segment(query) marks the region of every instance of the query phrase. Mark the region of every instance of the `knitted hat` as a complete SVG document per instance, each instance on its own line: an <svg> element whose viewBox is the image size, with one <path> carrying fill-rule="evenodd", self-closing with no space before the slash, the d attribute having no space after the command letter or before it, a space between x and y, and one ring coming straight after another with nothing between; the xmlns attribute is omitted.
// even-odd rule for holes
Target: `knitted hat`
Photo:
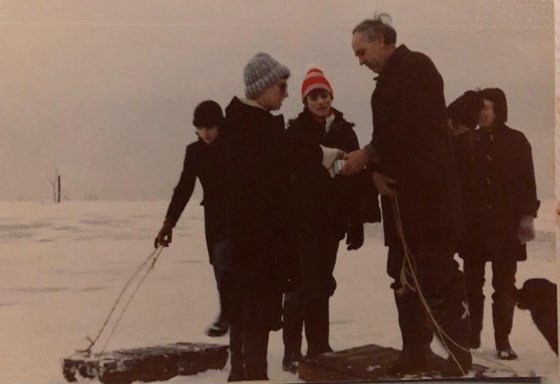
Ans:
<svg viewBox="0 0 560 384"><path fill-rule="evenodd" d="M265 53L259 53L254 56L251 59L245 67L244 72L245 92L247 99L254 99L256 98L272 85L283 79L287 79L290 75L289 69L275 60L269 55Z"/></svg>
<svg viewBox="0 0 560 384"><path fill-rule="evenodd" d="M219 104L212 100L207 100L202 102L195 108L194 112L193 125L196 127L208 127L217 126L221 123L224 118L223 115L222 110Z"/></svg>
<svg viewBox="0 0 560 384"><path fill-rule="evenodd" d="M481 91L480 90L480 94L483 99L491 101L493 105L494 112L496 116L496 121L499 123L506 123L508 116L507 102L505 94L501 89L497 88L488 88Z"/></svg>
<svg viewBox="0 0 560 384"><path fill-rule="evenodd" d="M301 90L302 94L302 101L313 89L323 89L329 92L332 97L333 93L332 87L329 82L324 75L321 69L315 67L311 67L307 72L302 84Z"/></svg>

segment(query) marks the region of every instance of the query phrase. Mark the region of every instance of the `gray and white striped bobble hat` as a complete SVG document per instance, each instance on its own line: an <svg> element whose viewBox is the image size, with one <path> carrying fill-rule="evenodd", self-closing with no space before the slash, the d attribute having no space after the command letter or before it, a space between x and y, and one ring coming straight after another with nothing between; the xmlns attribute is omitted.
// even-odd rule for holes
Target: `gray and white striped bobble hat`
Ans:
<svg viewBox="0 0 560 384"><path fill-rule="evenodd" d="M245 94L248 99L254 99L264 92L267 88L283 79L287 79L290 75L290 70L285 66L278 62L266 53L259 53L254 56L251 59L245 67L244 72Z"/></svg>

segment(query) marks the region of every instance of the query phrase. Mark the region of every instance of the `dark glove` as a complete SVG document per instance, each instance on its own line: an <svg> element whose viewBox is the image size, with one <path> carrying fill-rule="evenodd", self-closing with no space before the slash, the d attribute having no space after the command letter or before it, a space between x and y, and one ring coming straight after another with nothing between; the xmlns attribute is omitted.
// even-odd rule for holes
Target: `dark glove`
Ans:
<svg viewBox="0 0 560 384"><path fill-rule="evenodd" d="M347 250L357 250L363 245L364 241L364 230L362 224L350 224L348 227L346 239L346 244L348 245Z"/></svg>

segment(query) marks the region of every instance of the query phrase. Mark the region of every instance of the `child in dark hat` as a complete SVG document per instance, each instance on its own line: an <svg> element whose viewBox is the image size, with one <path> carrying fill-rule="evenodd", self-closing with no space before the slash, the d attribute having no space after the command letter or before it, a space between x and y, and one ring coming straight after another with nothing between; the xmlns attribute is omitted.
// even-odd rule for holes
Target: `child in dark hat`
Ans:
<svg viewBox="0 0 560 384"><path fill-rule="evenodd" d="M221 107L215 101L207 100L199 104L195 109L193 122L199 139L187 146L182 173L175 189L165 217L163 225L155 239L155 246L167 246L171 243L173 230L193 192L197 176L202 186L204 197L201 203L204 207L205 223L205 233L210 262L213 266L220 300L220 313L217 319L206 331L207 335L215 337L222 336L228 331L230 323L231 297L232 296L229 246L226 240L225 231L223 227L223 165L222 161L223 153L219 138L219 128L224 118Z"/></svg>
<svg viewBox="0 0 560 384"><path fill-rule="evenodd" d="M526 260L527 254L526 243L534 239L535 231L533 222L540 204L537 196L531 146L524 134L507 126L507 103L505 94L500 88L488 88L478 92L482 105L478 104L478 129L459 136L456 141L456 154L459 174L461 182L465 220L465 231L458 254L464 259L464 272L470 312L470 347L474 349L481 347L481 334L483 326L485 270L487 261L492 264L492 317L494 329L494 340L498 358L504 360L512 360L518 357L508 341L512 330L516 291L515 281L518 261Z"/></svg>

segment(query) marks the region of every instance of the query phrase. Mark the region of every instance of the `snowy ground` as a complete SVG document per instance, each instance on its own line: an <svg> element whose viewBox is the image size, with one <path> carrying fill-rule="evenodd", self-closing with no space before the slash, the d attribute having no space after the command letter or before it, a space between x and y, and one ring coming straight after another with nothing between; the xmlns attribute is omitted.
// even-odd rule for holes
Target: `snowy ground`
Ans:
<svg viewBox="0 0 560 384"><path fill-rule="evenodd" d="M62 383L61 358L70 356L75 349L87 346L86 336L95 336L123 285L138 266L151 253L153 239L161 223L168 202L64 202L63 204L0 201L0 383ZM202 332L216 314L218 305L212 270L207 262L201 207L191 203L178 224L172 246L164 251L155 269L145 282L123 319L108 348L113 349L181 341L215 342L227 344L228 338L211 339ZM389 278L385 274L386 254L379 225L368 225L365 245L358 251L348 252L342 246L335 271L339 287L331 302L331 345L337 350L373 343L401 348ZM529 312L516 309L511 342L521 358L507 364L521 375L547 375L549 382L558 382L557 358L531 321ZM558 270L555 258L555 205L553 201L543 203L537 223L537 240L529 245L529 261L519 264L518 287L530 277L543 277L557 282ZM281 371L282 344L280 331L271 335L269 350L269 376L273 382L298 382L297 376ZM228 369L211 371L190 377L178 377L171 380L172 384L225 382ZM481 348L475 353L494 361L491 316L486 315ZM483 365L493 363L476 357ZM490 304L487 299L486 314L490 314Z"/></svg>

